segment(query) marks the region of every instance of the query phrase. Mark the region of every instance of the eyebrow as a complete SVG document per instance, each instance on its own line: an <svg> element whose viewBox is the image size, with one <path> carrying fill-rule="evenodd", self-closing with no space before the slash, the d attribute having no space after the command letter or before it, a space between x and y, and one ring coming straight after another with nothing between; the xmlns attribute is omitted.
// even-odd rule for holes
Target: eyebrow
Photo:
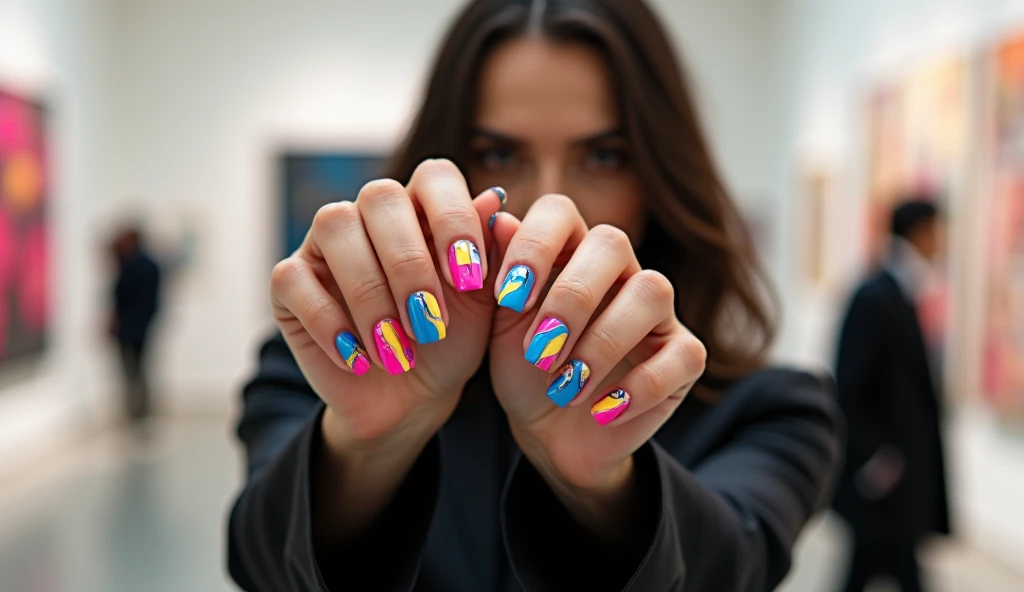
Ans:
<svg viewBox="0 0 1024 592"><path fill-rule="evenodd" d="M572 141L573 146L586 145L596 143L608 139L617 139L623 137L625 132L620 128L614 128ZM524 140L517 138L488 129L478 128L473 131L473 137L483 137L499 143L518 145L525 143Z"/></svg>

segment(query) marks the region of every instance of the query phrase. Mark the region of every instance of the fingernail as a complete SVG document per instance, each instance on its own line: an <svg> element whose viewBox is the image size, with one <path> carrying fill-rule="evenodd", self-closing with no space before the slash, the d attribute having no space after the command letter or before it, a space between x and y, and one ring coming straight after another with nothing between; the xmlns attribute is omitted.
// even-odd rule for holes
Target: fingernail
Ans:
<svg viewBox="0 0 1024 592"><path fill-rule="evenodd" d="M628 392L622 389L616 389L593 405L591 409L591 413L597 423L601 425L606 425L621 415L628 408L631 398Z"/></svg>
<svg viewBox="0 0 1024 592"><path fill-rule="evenodd" d="M582 360L574 359L566 363L562 368L559 374L547 389L547 395L558 407L565 407L575 398L584 387L590 376L590 369Z"/></svg>
<svg viewBox="0 0 1024 592"><path fill-rule="evenodd" d="M526 265L516 265L507 274L497 298L497 303L501 306L514 310L521 313L525 307L534 283L534 274Z"/></svg>
<svg viewBox="0 0 1024 592"><path fill-rule="evenodd" d="M410 322L417 342L424 344L436 342L445 338L446 330L437 300L430 292L420 291L410 295L407 301L407 306Z"/></svg>
<svg viewBox="0 0 1024 592"><path fill-rule="evenodd" d="M508 199L507 192L501 187L491 187L491 190L495 192L499 197L502 209L504 209Z"/></svg>
<svg viewBox="0 0 1024 592"><path fill-rule="evenodd" d="M532 339L525 355L526 360L543 370L548 371L565 343L569 334L568 330L564 323L550 316L540 323Z"/></svg>
<svg viewBox="0 0 1024 592"><path fill-rule="evenodd" d="M335 340L335 346L341 356L347 365L352 369L354 374L358 376L366 373L370 368L370 362L367 353L356 337L350 332L346 331L339 334Z"/></svg>
<svg viewBox="0 0 1024 592"><path fill-rule="evenodd" d="M480 255L476 245L472 242L467 240L458 240L450 246L449 257L449 264L452 277L455 287L458 291L468 291L482 289L483 283L481 261Z"/></svg>
<svg viewBox="0 0 1024 592"><path fill-rule="evenodd" d="M379 355L388 373L394 375L409 371L415 367L415 361L412 346L400 323L394 319L386 318L377 323L374 328L374 336Z"/></svg>
<svg viewBox="0 0 1024 592"><path fill-rule="evenodd" d="M500 212L495 212L489 219L488 223L489 229L493 229L494 224Z"/></svg>

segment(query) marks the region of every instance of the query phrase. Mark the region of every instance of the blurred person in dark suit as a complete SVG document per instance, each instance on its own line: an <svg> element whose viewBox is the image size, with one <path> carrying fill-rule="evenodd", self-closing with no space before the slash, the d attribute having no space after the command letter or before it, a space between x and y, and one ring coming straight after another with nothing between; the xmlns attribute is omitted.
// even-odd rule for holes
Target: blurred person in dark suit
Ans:
<svg viewBox="0 0 1024 592"><path fill-rule="evenodd" d="M862 284L853 297L840 336L836 372L840 404L848 419L846 462L834 502L835 510L849 522L854 535L854 549L846 591L860 591L876 574L894 576L904 592L922 590L914 548L927 533L949 534L949 525L942 445L940 434L940 394L927 353L915 301L930 278L934 264L941 252L943 224L936 206L925 200L909 200L895 208L892 217L892 238L890 252L881 270Z"/></svg>
<svg viewBox="0 0 1024 592"><path fill-rule="evenodd" d="M159 265L144 249L142 232L136 228L128 228L118 233L110 247L118 270L113 291L113 315L111 325L111 333L118 343L124 382L125 408L128 419L133 423L139 423L149 415L151 392L146 360L147 344L151 325L158 310L161 273Z"/></svg>

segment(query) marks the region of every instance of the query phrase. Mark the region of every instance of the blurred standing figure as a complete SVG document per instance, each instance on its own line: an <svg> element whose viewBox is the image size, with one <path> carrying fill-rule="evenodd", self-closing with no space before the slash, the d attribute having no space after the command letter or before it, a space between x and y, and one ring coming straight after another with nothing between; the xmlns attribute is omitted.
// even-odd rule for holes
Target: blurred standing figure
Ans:
<svg viewBox="0 0 1024 592"><path fill-rule="evenodd" d="M854 534L854 550L846 591L860 591L875 575L891 575L905 592L921 590L915 546L929 532L949 534L949 523L940 426L940 395L934 381L914 300L928 281L941 250L943 226L936 206L924 201L908 201L895 208L892 218L892 242L889 256L881 271L862 284L854 295L842 329L836 371L840 403L848 419L846 465L835 497L834 508L849 522Z"/></svg>
<svg viewBox="0 0 1024 592"><path fill-rule="evenodd" d="M145 357L149 329L158 309L160 278L160 268L153 258L143 249L142 233L134 227L120 232L113 241L112 250L118 269L113 292L114 299L112 333L119 345L124 380L126 413L131 423L139 423L148 416L150 405L150 388Z"/></svg>

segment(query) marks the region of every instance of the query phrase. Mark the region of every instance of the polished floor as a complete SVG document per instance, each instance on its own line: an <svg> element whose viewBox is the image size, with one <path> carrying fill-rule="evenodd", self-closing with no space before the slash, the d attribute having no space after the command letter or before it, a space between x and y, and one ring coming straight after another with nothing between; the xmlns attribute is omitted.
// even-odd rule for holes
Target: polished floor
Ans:
<svg viewBox="0 0 1024 592"><path fill-rule="evenodd" d="M0 592L202 592L234 589L223 570L223 528L226 510L239 478L238 450L232 440L225 420L158 422L145 438L122 432L104 433L5 482L0 490ZM930 589L939 592L1018 592L1024 589L1024 574L956 542L932 545L923 556ZM844 570L844 535L835 521L825 518L810 525L798 548L792 573L780 589L786 592L827 592L834 589ZM872 590L896 590L880 581Z"/></svg>

